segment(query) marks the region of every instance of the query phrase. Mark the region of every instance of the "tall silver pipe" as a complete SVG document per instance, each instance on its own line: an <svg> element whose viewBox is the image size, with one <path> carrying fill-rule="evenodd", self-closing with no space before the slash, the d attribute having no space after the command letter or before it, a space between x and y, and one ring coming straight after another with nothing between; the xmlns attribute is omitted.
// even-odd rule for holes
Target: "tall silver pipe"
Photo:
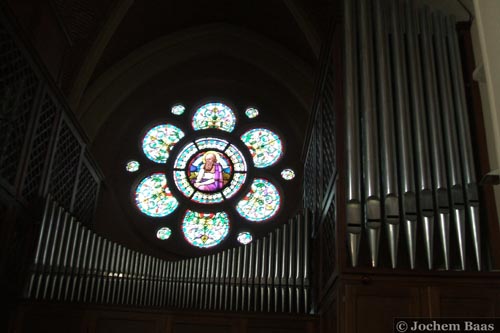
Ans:
<svg viewBox="0 0 500 333"><path fill-rule="evenodd" d="M101 236L97 236L95 254L95 258L93 267L92 272L90 287L89 294L89 298L90 302L95 303L97 302L97 297L95 292L96 288L96 284L98 283L99 277L99 272L100 262L102 255L102 238Z"/></svg>
<svg viewBox="0 0 500 333"><path fill-rule="evenodd" d="M42 283L45 277L46 266L50 240L52 235L53 231L54 218L57 210L57 203L53 202L43 220L47 219L47 228L44 236L40 235L39 248L36 253L40 253L40 257L35 256L35 261L38 265L40 273L38 274L36 283L35 298L38 299L43 297L43 287Z"/></svg>
<svg viewBox="0 0 500 333"><path fill-rule="evenodd" d="M446 173L445 153L442 135L442 129L441 118L439 112L440 109L437 91L438 90L435 76L436 70L436 65L434 59L434 46L432 42L431 29L430 30L431 23L429 17L430 15L427 7L420 15L423 59L424 76L426 99L427 116L429 121L429 131L431 144L430 149L433 179L433 186L435 193L435 205L439 216L443 214L449 214L448 183ZM441 236L441 243L446 245L446 240L450 237L446 234L446 230L440 229L439 233ZM432 269L432 256L428 261L429 269ZM432 230L433 221L429 220L429 230ZM438 223L440 228L444 227L444 223Z"/></svg>
<svg viewBox="0 0 500 333"><path fill-rule="evenodd" d="M231 297L230 290L230 286L232 282L231 279L231 272L233 257L232 259L233 253L232 249L227 250L226 263L226 270L225 274L226 276L225 280L224 295L225 295L224 300L224 310L230 310L230 301L229 301Z"/></svg>
<svg viewBox="0 0 500 333"><path fill-rule="evenodd" d="M91 232L90 246L89 251L88 257L89 257L87 266L86 267L85 282L83 290L83 301L87 303L90 299L89 290L90 292L90 285L93 273L93 271L95 260L95 255L97 236L94 232Z"/></svg>
<svg viewBox="0 0 500 333"><path fill-rule="evenodd" d="M84 230L84 235L82 245L83 245L82 252L80 252L80 266L77 271L78 277L78 289L75 298L77 301L81 301L85 298L83 292L84 287L86 279L88 275L88 258L91 247L90 245L93 233L90 229L86 228Z"/></svg>
<svg viewBox="0 0 500 333"><path fill-rule="evenodd" d="M64 267L62 262L63 256L63 252L65 248L69 246L69 239L68 241L69 233L69 225L70 215L66 212L63 217L61 235L60 240L58 246L57 253L54 265L55 265L57 272L56 276L54 277L51 292L50 298L59 300L61 289L60 281L64 272Z"/></svg>
<svg viewBox="0 0 500 333"><path fill-rule="evenodd" d="M123 269L123 286L121 292L121 304L129 304L129 300L128 296L129 294L131 273L132 261L132 251L130 248L126 248Z"/></svg>
<svg viewBox="0 0 500 333"><path fill-rule="evenodd" d="M440 236L442 248L443 253L444 267L448 271L450 267L450 263L449 240L450 218L450 214L446 213L440 213L439 216L439 229L441 234Z"/></svg>
<svg viewBox="0 0 500 333"><path fill-rule="evenodd" d="M55 218L54 230L51 237L47 239L48 256L45 271L45 280L44 287L43 298L46 299L50 297L50 288L57 274L57 268L54 267L54 263L56 254L56 250L60 237L59 233L63 218L64 214L64 210L60 207L58 207L57 212Z"/></svg>
<svg viewBox="0 0 500 333"><path fill-rule="evenodd" d="M452 92L450 79L448 71L449 67L449 63L445 48L446 46L446 39L444 35L445 22L442 16L433 16L433 22L435 33L435 41L437 60L438 77L441 89L440 90L444 139L446 150L448 178L448 182L451 188L451 206L453 210L465 210L465 201L461 176L461 162L460 160L455 116L453 110ZM465 221L459 220L465 215L459 212L454 212L455 231L459 242L461 235L460 230ZM465 257L464 246L459 246L460 257Z"/></svg>
<svg viewBox="0 0 500 333"><path fill-rule="evenodd" d="M166 295L167 299L165 305L169 307L172 305L173 287L173 279L174 265L175 263L171 261L170 260L167 264L167 271L166 275L167 279L167 288Z"/></svg>
<svg viewBox="0 0 500 333"><path fill-rule="evenodd" d="M250 264L249 262L250 258L250 245L244 245L243 248L243 266L241 284L241 290L242 295L241 304L241 310L245 311L249 311L247 310L248 298L248 288L247 290L248 282L248 272Z"/></svg>
<svg viewBox="0 0 500 333"><path fill-rule="evenodd" d="M417 178L417 185L420 202L420 212L422 219L424 238L424 246L428 263L428 267L432 268L433 246L433 224L434 210L433 193L430 162L429 155L427 119L424 107L421 69L422 65L419 49L417 23L415 22L417 16L412 7L412 3L406 6L406 12L408 56L409 79L411 92L410 96L413 119L414 130L415 156Z"/></svg>
<svg viewBox="0 0 500 333"><path fill-rule="evenodd" d="M458 251L460 263L461 270L465 270L465 264L466 260L465 253L465 240L466 242L465 233L465 223L466 213L464 209L454 209L454 215L455 228L457 235L457 242L459 251Z"/></svg>
<svg viewBox="0 0 500 333"><path fill-rule="evenodd" d="M395 109L397 134L400 183L400 193L403 197L402 212L403 218L405 222L405 232L407 241L410 264L412 270L415 266L416 224L417 215L416 196L416 188L414 178L414 157L411 136L411 116L409 106L407 86L407 77L406 68L404 60L404 42L402 32L403 28L400 19L402 13L398 0L391 0L391 16L393 53L394 65Z"/></svg>
<svg viewBox="0 0 500 333"><path fill-rule="evenodd" d="M249 247L248 271L247 280L247 300L246 304L245 311L251 311L252 307L253 291L254 273L255 267L255 242L251 242L248 247Z"/></svg>
<svg viewBox="0 0 500 333"><path fill-rule="evenodd" d="M392 267L395 268L397 264L397 253L399 238L399 195L397 175L396 135L394 125L394 109L391 85L391 80L388 63L389 59L388 42L387 36L388 32L387 24L388 18L385 14L388 8L384 8L385 2L381 1L374 1L375 17L375 44L377 52L376 62L378 81L382 83L378 85L378 109L380 110L381 132L381 145L382 189L384 205L384 219L386 226Z"/></svg>
<svg viewBox="0 0 500 333"><path fill-rule="evenodd" d="M75 224L73 239L72 240L72 244L68 261L67 266L68 267L66 276L65 277L65 283L64 300L71 300L71 296L74 285L75 271L75 266L76 257L79 247L78 245L81 240L81 234L82 228L81 224L75 221L74 218L71 218L71 223Z"/></svg>
<svg viewBox="0 0 500 333"><path fill-rule="evenodd" d="M290 227L289 238L289 256L288 265L289 267L287 279L288 293L288 311L292 312L295 307L295 302L293 301L295 294L294 289L295 283L296 285L295 274L296 262L298 261L298 257L296 255L296 245L298 226L298 221L296 217L291 219L289 223ZM285 306L285 302L283 302L283 307Z"/></svg>
<svg viewBox="0 0 500 333"><path fill-rule="evenodd" d="M365 209L366 219L365 223L368 234L368 239L371 257L372 266L376 267L378 263L378 253L381 222L380 193L379 143L378 136L378 119L375 98L373 54L373 41L371 37L372 19L370 8L371 1L365 0L360 0L359 15L360 44L361 82L361 102L363 129L363 163Z"/></svg>
<svg viewBox="0 0 500 333"><path fill-rule="evenodd" d="M217 308L218 310L222 310L224 307L224 303L223 303L226 280L225 281L226 274L225 276L226 268L226 264L227 258L226 260L227 255L227 251L223 251L221 255L220 280L219 278L219 300Z"/></svg>
<svg viewBox="0 0 500 333"><path fill-rule="evenodd" d="M42 246L43 240L45 236L47 227L48 226L50 213L49 212L50 207L52 207L52 199L49 194L46 199L44 207L44 211L41 223L37 241L37 246L36 250L29 283L25 295L28 297L32 297L36 296L36 285L38 281L39 277L41 252L42 252Z"/></svg>
<svg viewBox="0 0 500 333"><path fill-rule="evenodd" d="M259 295L261 280L260 282L261 268L260 262L261 258L261 239L257 239L255 245L256 245L255 260L255 271L253 283L254 285L254 306L253 310L258 312L260 301Z"/></svg>
<svg viewBox="0 0 500 333"><path fill-rule="evenodd" d="M460 144L462 160L462 166L464 186L466 191L466 203L468 207L467 212L472 232L472 241L474 249L476 263L478 270L481 270L481 248L479 214L474 213L478 211L479 203L479 198L477 188L475 164L469 124L462 69L460 62L460 54L455 26L455 22L452 18L447 24L448 42L448 49L450 57L450 72L452 76L453 92L458 130L458 136Z"/></svg>
<svg viewBox="0 0 500 333"><path fill-rule="evenodd" d="M360 126L360 120L358 100L357 77L358 74L357 63L354 59L357 52L355 9L353 5L353 1L347 0L344 3L344 10L345 24L344 28L345 36L345 90L346 116L346 149L347 159L346 163L347 177L346 181L347 189L347 206L346 215L348 238L348 245L351 261L353 267L357 266L361 233L362 216L361 197L361 179Z"/></svg>

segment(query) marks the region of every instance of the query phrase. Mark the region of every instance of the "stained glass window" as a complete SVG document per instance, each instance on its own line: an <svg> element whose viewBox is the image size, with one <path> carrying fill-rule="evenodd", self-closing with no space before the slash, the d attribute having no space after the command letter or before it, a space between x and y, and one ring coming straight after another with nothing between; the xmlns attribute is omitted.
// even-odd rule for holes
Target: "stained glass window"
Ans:
<svg viewBox="0 0 500 333"><path fill-rule="evenodd" d="M237 205L236 208L237 212L243 217L254 222L260 222L268 219L274 216L277 212L280 206L280 196L276 187L268 181L264 179L255 179L252 184L250 190Z"/></svg>
<svg viewBox="0 0 500 333"><path fill-rule="evenodd" d="M245 112L245 115L249 118L251 119L257 117L259 115L259 111L257 109L253 108L247 108Z"/></svg>
<svg viewBox="0 0 500 333"><path fill-rule="evenodd" d="M283 153L282 142L276 133L264 128L255 128L244 133L241 137L241 139L249 149L253 159L255 167L260 168L265 168L277 162Z"/></svg>
<svg viewBox="0 0 500 333"><path fill-rule="evenodd" d="M165 174L161 173L155 173L143 179L137 187L135 197L135 201L137 206L141 212L149 216L156 217L163 217L168 215L174 211L178 206L178 202L176 198L174 198L167 185Z"/></svg>
<svg viewBox="0 0 500 333"><path fill-rule="evenodd" d="M140 164L138 161L133 160L128 162L127 161L126 167L126 171L131 172L135 172L139 170Z"/></svg>
<svg viewBox="0 0 500 333"><path fill-rule="evenodd" d="M283 169L281 173L282 178L286 180L290 180L294 178L295 178L295 172L291 169Z"/></svg>
<svg viewBox="0 0 500 333"><path fill-rule="evenodd" d="M176 104L178 105L174 105L171 110L172 114L177 115L181 115L185 112L185 108L184 105L180 104Z"/></svg>
<svg viewBox="0 0 500 333"><path fill-rule="evenodd" d="M213 129L217 129L228 132L233 132L236 122L236 118L233 111L229 107L224 104L220 103L208 103L199 108L195 113L192 120L192 125L194 130Z"/></svg>
<svg viewBox="0 0 500 333"><path fill-rule="evenodd" d="M184 137L184 132L176 126L169 124L163 124L152 128L148 131L143 140L143 150L146 156L151 160L157 163L166 163L170 152L177 142Z"/></svg>
<svg viewBox="0 0 500 333"><path fill-rule="evenodd" d="M162 227L164 228L160 228L157 232L157 238L161 240L166 240L170 237L172 232L170 228L166 227Z"/></svg>
<svg viewBox="0 0 500 333"><path fill-rule="evenodd" d="M253 239L251 234L248 232L242 232L238 234L237 238L238 242L244 245L249 244L252 240Z"/></svg>
<svg viewBox="0 0 500 333"><path fill-rule="evenodd" d="M229 219L227 213L223 212L209 213L201 213L188 210L183 218L182 229L185 239L192 245L202 248L207 248L212 247L220 243L227 235L229 231Z"/></svg>
<svg viewBox="0 0 500 333"><path fill-rule="evenodd" d="M177 230L181 230L189 244L201 248L217 246L228 236L230 227L229 216L239 215L245 220L253 222L263 222L276 217L281 205L280 193L276 185L261 177L257 168L264 168L277 164L285 152L282 140L274 131L260 127L250 129L233 134L236 128L236 113L228 106L218 101L204 105L196 109L191 119L192 129L188 128L186 133L180 128L167 123L150 128L142 140L142 149L147 158L156 163L164 164L169 174L157 172L141 180L135 190L135 204L143 214L153 217L164 217L174 212L180 204L187 209L180 222L172 218L178 213L168 217L168 225L163 219L159 222L170 227L157 227L156 237L161 240L169 239ZM126 163L126 171L135 172L152 164L139 165L139 161L131 160ZM237 241L243 245L252 242L252 234L247 231L237 233ZM183 105L178 103L171 106L171 114L178 116L185 114L188 109ZM259 116L259 109L252 107L247 107L242 114L251 119ZM284 169L281 173L282 179L289 180L295 178L293 169ZM181 149L173 149L178 142L182 143ZM253 163L248 163L247 156L251 156ZM173 227L179 222L182 227ZM175 185L174 192L169 191ZM274 173L274 168L268 172ZM241 223L241 219L235 223Z"/></svg>

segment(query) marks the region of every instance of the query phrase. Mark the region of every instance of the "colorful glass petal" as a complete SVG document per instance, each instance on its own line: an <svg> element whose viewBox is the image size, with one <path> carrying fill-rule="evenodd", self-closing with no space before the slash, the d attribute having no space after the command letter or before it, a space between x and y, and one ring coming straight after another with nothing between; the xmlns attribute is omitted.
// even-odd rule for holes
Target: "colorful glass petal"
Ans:
<svg viewBox="0 0 500 333"><path fill-rule="evenodd" d="M205 138L202 138L195 141L197 146L200 150L209 149L216 149L222 151L225 149L228 144L229 143L225 140L220 139L216 138L209 137Z"/></svg>
<svg viewBox="0 0 500 333"><path fill-rule="evenodd" d="M138 161L132 160L128 162L127 161L126 167L126 171L131 172L135 172L139 170L140 164Z"/></svg>
<svg viewBox="0 0 500 333"><path fill-rule="evenodd" d="M191 142L186 145L178 155L178 156L174 164L174 168L177 169L184 169L186 166L189 160L192 156L198 152L198 149L194 143Z"/></svg>
<svg viewBox="0 0 500 333"><path fill-rule="evenodd" d="M245 112L246 116L251 119L257 117L259 115L259 111L257 109L253 108L247 108Z"/></svg>
<svg viewBox="0 0 500 333"><path fill-rule="evenodd" d="M219 203L223 201L224 200L222 195L220 192L214 193L213 193L196 192L191 198L194 202L196 202L204 204L208 204Z"/></svg>
<svg viewBox="0 0 500 333"><path fill-rule="evenodd" d="M219 244L227 235L229 231L229 219L227 213L223 212L209 213L201 213L188 210L185 215L183 220L182 227L185 239L192 245L202 248L208 248Z"/></svg>
<svg viewBox="0 0 500 333"><path fill-rule="evenodd" d="M145 214L154 217L163 217L168 215L176 209L178 205L178 201L174 198L167 185L165 174L161 173L155 173L143 179L136 189L135 200L137 207Z"/></svg>
<svg viewBox="0 0 500 333"><path fill-rule="evenodd" d="M282 142L278 135L268 129L262 128L255 128L244 133L241 137L241 139L249 149L253 159L255 167L262 168L272 165L277 162L283 153Z"/></svg>
<svg viewBox="0 0 500 333"><path fill-rule="evenodd" d="M283 169L281 173L282 178L286 180L290 180L294 178L295 178L295 172L291 169Z"/></svg>
<svg viewBox="0 0 500 333"><path fill-rule="evenodd" d="M184 137L184 132L177 127L170 124L163 124L154 127L148 131L143 140L143 150L146 156L151 160L157 163L166 163L170 152L176 143Z"/></svg>
<svg viewBox="0 0 500 333"><path fill-rule="evenodd" d="M226 148L225 153L230 159L233 165L235 171L239 171L243 172L247 170L247 165L245 160L242 154L238 148L231 144Z"/></svg>
<svg viewBox="0 0 500 333"><path fill-rule="evenodd" d="M240 190L244 183L246 179L246 173L234 173L233 178L227 187L222 192L225 198L228 199L230 198Z"/></svg>
<svg viewBox="0 0 500 333"><path fill-rule="evenodd" d="M213 129L217 129L229 132L233 132L236 122L236 118L233 111L227 106L221 103L209 103L199 108L195 113L192 119L192 125L194 130Z"/></svg>
<svg viewBox="0 0 500 333"><path fill-rule="evenodd" d="M248 232L242 232L238 234L237 238L238 242L244 245L249 244L252 240L253 239L251 234Z"/></svg>
<svg viewBox="0 0 500 333"><path fill-rule="evenodd" d="M274 216L277 212L280 206L280 196L276 187L268 181L264 179L255 179L251 186L250 190L241 201L237 204L236 209L241 216L253 222L260 222L268 219Z"/></svg>
<svg viewBox="0 0 500 333"><path fill-rule="evenodd" d="M171 110L172 114L177 115L182 115L185 111L186 108L181 104L176 104L178 105L174 105Z"/></svg>
<svg viewBox="0 0 500 333"><path fill-rule="evenodd" d="M189 181L185 172L186 171L174 171L174 181L177 187L185 196L189 198L195 191L195 190Z"/></svg>
<svg viewBox="0 0 500 333"><path fill-rule="evenodd" d="M172 232L170 228L166 227L163 227L158 230L156 235L158 239L162 240L166 240L169 238L170 238Z"/></svg>

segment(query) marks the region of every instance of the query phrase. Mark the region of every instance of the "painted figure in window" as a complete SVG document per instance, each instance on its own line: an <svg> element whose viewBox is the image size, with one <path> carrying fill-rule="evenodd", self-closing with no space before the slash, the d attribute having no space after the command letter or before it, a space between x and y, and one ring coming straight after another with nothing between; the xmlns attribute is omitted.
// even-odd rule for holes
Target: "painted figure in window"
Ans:
<svg viewBox="0 0 500 333"><path fill-rule="evenodd" d="M204 154L202 159L203 163L200 168L198 174L194 183L194 186L200 190L205 191L213 192L221 189L224 185L223 174L223 170L221 165L218 161L218 153L214 151L209 151Z"/></svg>

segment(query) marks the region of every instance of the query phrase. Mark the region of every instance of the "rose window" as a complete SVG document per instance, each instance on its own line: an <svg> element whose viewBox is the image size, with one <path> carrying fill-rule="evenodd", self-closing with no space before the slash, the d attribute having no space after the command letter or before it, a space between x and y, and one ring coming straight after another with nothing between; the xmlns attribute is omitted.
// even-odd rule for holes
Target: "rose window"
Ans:
<svg viewBox="0 0 500 333"><path fill-rule="evenodd" d="M156 238L164 242L170 241L176 233L182 234L182 239L191 245L200 248L213 248L222 243L231 235L240 243L245 244L252 241L252 233L248 231L231 233L230 228L238 228L238 224L251 223L256 229L261 224L271 221L279 215L283 195L279 181L293 179L287 175L294 172L286 168L287 176L279 180L268 176L266 169L277 166L284 154L283 140L274 130L261 126L238 128L238 118L245 115L250 125L260 113L256 108L250 107L238 112L220 102L205 104L191 111L182 104L172 105L170 120L147 129L142 140L142 154L156 166L153 171L142 170L134 190L135 205L140 213L152 218L157 225ZM131 176L138 176L139 162L128 160L125 165ZM176 118L189 117L191 127L180 125Z"/></svg>

